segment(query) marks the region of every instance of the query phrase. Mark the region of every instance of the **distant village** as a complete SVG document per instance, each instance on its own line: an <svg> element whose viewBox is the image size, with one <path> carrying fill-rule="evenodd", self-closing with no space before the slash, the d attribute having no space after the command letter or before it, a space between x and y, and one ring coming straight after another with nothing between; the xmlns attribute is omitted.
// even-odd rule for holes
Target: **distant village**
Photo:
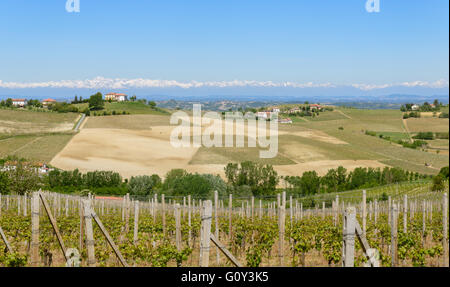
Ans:
<svg viewBox="0 0 450 287"><path fill-rule="evenodd" d="M53 99L49 98L45 99L41 101L35 100L30 100L22 98L18 99L11 99L3 100L1 104L3 106L10 106L19 108L23 108L30 104L35 106L37 101L38 102L45 108L57 103L57 101ZM109 93L104 96L104 101L123 102L128 101L128 95L121 93ZM72 103L79 103L83 102L80 97L80 101L76 100ZM86 102L89 100L87 99L84 101Z"/></svg>
<svg viewBox="0 0 450 287"><path fill-rule="evenodd" d="M55 169L48 166L46 165L48 164L37 162L21 162L22 166L26 167L35 172L41 175L47 174L51 171ZM19 163L17 160L7 160L1 165L0 166L0 171L3 172L11 171L16 170Z"/></svg>
<svg viewBox="0 0 450 287"><path fill-rule="evenodd" d="M324 107L318 104L308 104L300 106L286 108L272 107L266 110L257 112L256 115L258 119L262 119L271 120L277 116L281 114L282 118L278 118L278 122L282 124L292 124L293 122L290 117L286 117L287 115L302 116L308 116L320 112L324 111Z"/></svg>

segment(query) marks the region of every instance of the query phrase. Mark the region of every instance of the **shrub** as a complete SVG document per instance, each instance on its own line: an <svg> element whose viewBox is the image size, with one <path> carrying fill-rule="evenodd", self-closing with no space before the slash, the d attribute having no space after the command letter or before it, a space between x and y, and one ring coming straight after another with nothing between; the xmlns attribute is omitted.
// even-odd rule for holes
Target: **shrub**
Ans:
<svg viewBox="0 0 450 287"><path fill-rule="evenodd" d="M438 139L449 139L449 133L447 132L438 132L436 133L435 134L435 138Z"/></svg>
<svg viewBox="0 0 450 287"><path fill-rule="evenodd" d="M388 194L387 196L386 192L382 192L384 193L379 197L379 201L387 201L388 199Z"/></svg>
<svg viewBox="0 0 450 287"><path fill-rule="evenodd" d="M10 193L11 185L11 181L7 173L5 172L0 171L0 194L8 194Z"/></svg>
<svg viewBox="0 0 450 287"><path fill-rule="evenodd" d="M431 132L419 132L417 135L413 136L413 139L430 140L433 140L434 138L434 134Z"/></svg>
<svg viewBox="0 0 450 287"><path fill-rule="evenodd" d="M104 108L104 104L103 95L100 93L96 93L96 94L91 96L89 100L89 108L92 110L101 110Z"/></svg>
<svg viewBox="0 0 450 287"><path fill-rule="evenodd" d="M132 177L129 181L127 186L130 193L130 194L135 195L144 196L153 194L153 190L155 186L155 182L151 176L143 175L145 176L140 176Z"/></svg>

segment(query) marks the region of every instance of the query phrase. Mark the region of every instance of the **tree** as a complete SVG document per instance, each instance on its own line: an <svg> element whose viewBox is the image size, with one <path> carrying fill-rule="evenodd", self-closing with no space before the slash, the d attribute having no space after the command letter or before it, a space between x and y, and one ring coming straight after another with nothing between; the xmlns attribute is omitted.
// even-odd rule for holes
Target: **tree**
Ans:
<svg viewBox="0 0 450 287"><path fill-rule="evenodd" d="M210 198L212 194L213 189L210 183L207 178L201 175L197 174L189 174L181 177L177 177L173 182L172 187L172 195L180 195L184 196L189 195L194 195L203 199Z"/></svg>
<svg viewBox="0 0 450 287"><path fill-rule="evenodd" d="M435 99L433 103L436 108L439 108L440 107L440 103L439 103L438 99Z"/></svg>
<svg viewBox="0 0 450 287"><path fill-rule="evenodd" d="M13 103L11 98L8 98L5 103L6 107L12 107Z"/></svg>
<svg viewBox="0 0 450 287"><path fill-rule="evenodd" d="M439 176L440 174L443 178L448 180L449 178L449 168L448 166L446 167L441 168L440 173L439 171Z"/></svg>
<svg viewBox="0 0 450 287"><path fill-rule="evenodd" d="M173 188L174 183L177 178L180 178L186 176L188 173L183 169L171 169L166 175L164 183L162 185L162 190L169 190Z"/></svg>
<svg viewBox="0 0 450 287"><path fill-rule="evenodd" d="M225 173L228 183L236 190L239 186L243 186L245 185L250 187L252 191L253 195L261 195L272 194L276 189L276 187L279 181L278 175L271 165L266 165L258 164L248 161L241 163L239 168L239 165L234 163L229 163L225 168Z"/></svg>
<svg viewBox="0 0 450 287"><path fill-rule="evenodd" d="M10 193L11 185L11 181L7 173L5 172L1 172L0 170L0 194L8 194Z"/></svg>
<svg viewBox="0 0 450 287"><path fill-rule="evenodd" d="M151 176L143 175L145 176L140 176L132 177L128 183L128 189L130 193L130 194L135 195L144 196L151 195L153 194L153 190L156 184Z"/></svg>
<svg viewBox="0 0 450 287"><path fill-rule="evenodd" d="M17 164L15 169L9 171L10 184L12 193L20 195L24 195L27 192L36 190L39 187L40 179L36 171L34 171L31 167L25 166L19 161Z"/></svg>
<svg viewBox="0 0 450 287"><path fill-rule="evenodd" d="M154 185L154 188L160 188L162 185L162 180L160 176L156 174L153 174L151 177L153 181Z"/></svg>
<svg viewBox="0 0 450 287"><path fill-rule="evenodd" d="M92 110L102 110L104 107L104 102L102 94L99 92L94 95L91 96L89 100L89 108Z"/></svg>
<svg viewBox="0 0 450 287"><path fill-rule="evenodd" d="M239 167L237 163L228 163L226 167L225 168L225 175L228 182L230 184L235 187L237 186L237 180L239 169Z"/></svg>
<svg viewBox="0 0 450 287"><path fill-rule="evenodd" d="M327 173L326 175L321 178L321 182L322 186L326 187L325 191L328 192L336 192L338 191L338 187L337 172L335 169L330 169Z"/></svg>
<svg viewBox="0 0 450 287"><path fill-rule="evenodd" d="M439 174L433 178L433 182L432 191L440 191L444 190L445 187L444 182L444 177L440 174Z"/></svg>
<svg viewBox="0 0 450 287"><path fill-rule="evenodd" d="M153 108L157 107L156 106L156 103L153 101L149 101L148 104L150 106Z"/></svg>
<svg viewBox="0 0 450 287"><path fill-rule="evenodd" d="M309 172L304 172L301 178L301 183L300 181L301 187L301 191L302 195L313 195L317 193L318 193L320 186L320 178L317 174L316 171L307 171Z"/></svg>

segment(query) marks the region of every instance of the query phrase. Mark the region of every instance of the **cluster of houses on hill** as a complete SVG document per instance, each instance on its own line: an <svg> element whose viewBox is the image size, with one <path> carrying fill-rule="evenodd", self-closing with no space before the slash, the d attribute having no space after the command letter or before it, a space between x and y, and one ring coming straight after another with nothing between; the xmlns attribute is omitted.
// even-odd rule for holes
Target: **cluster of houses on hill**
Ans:
<svg viewBox="0 0 450 287"><path fill-rule="evenodd" d="M302 109L299 107L297 107L282 111L279 107L272 107L266 111L262 111L258 112L256 116L261 119L265 119L268 120L274 118L275 114L278 115L279 113L288 114L292 114L301 113ZM309 110L312 111L320 111L324 108L320 105L318 104L310 104L309 106ZM292 120L289 118L282 118L277 120L279 121L277 122L284 124L291 124Z"/></svg>
<svg viewBox="0 0 450 287"><path fill-rule="evenodd" d="M49 167L44 163L33 163L25 162L21 164L27 168L41 175L46 174L55 169ZM6 161L2 167L0 167L0 171L4 172L16 170L18 163L17 161Z"/></svg>
<svg viewBox="0 0 450 287"><path fill-rule="evenodd" d="M411 110L414 111L419 111L421 106L418 104L414 104L411 106ZM436 107L435 104L431 103L433 104L429 104L430 107L434 109Z"/></svg>
<svg viewBox="0 0 450 287"><path fill-rule="evenodd" d="M110 101L123 102L128 101L128 95L121 93L109 93L105 95L105 101ZM25 99L12 99L12 105L15 107L23 107L27 106L29 100ZM56 103L56 100L48 98L41 101L43 107L47 107L52 104Z"/></svg>
<svg viewBox="0 0 450 287"><path fill-rule="evenodd" d="M12 99L12 105L16 107L25 107L27 104L27 99ZM56 100L52 99L48 98L50 99L46 99L42 100L42 104L45 108L46 107L52 104L56 103Z"/></svg>
<svg viewBox="0 0 450 287"><path fill-rule="evenodd" d="M112 101L123 102L128 101L128 96L126 94L120 93L109 93L105 95L105 100L108 101Z"/></svg>

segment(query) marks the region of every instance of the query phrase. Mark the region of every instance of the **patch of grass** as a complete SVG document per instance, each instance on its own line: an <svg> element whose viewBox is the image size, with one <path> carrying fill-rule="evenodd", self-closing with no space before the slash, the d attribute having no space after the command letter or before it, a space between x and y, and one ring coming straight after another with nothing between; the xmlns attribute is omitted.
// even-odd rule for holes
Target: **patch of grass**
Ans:
<svg viewBox="0 0 450 287"><path fill-rule="evenodd" d="M245 140L245 148L235 148L215 147L211 148L201 147L197 152L192 158L189 164L227 164L231 162L235 162L252 161L256 163L276 165L286 165L295 164L294 161L278 153L275 158L267 159L260 158L260 152L261 148L257 147L255 148L251 148L247 147L247 140Z"/></svg>
<svg viewBox="0 0 450 287"><path fill-rule="evenodd" d="M314 117L307 117L312 121L325 121L340 120L347 119L345 116L338 112L339 111L333 110L335 111L329 111L321 112L320 115L313 118Z"/></svg>
<svg viewBox="0 0 450 287"><path fill-rule="evenodd" d="M75 122L79 116L79 114L73 113L61 113L40 111L14 110L0 109L0 133L8 133L12 135L23 134L29 134L45 132L64 131L71 130Z"/></svg>
<svg viewBox="0 0 450 287"><path fill-rule="evenodd" d="M120 129L143 130L147 130L154 126L170 126L170 117L167 115L122 115L120 116L112 116L92 117L88 117L88 120L84 126L84 128L103 128Z"/></svg>
<svg viewBox="0 0 450 287"><path fill-rule="evenodd" d="M412 132L448 132L449 130L449 119L437 118L412 118L407 120L408 129Z"/></svg>
<svg viewBox="0 0 450 287"><path fill-rule="evenodd" d="M375 131L378 134L388 135L394 138L408 138L402 127L401 111L383 110L372 111L368 110L345 109L344 112L353 119L329 121L320 121L304 123L296 123L293 128L300 127L322 131L348 143L349 148L347 152L338 151L342 147L334 146L327 147L325 155L333 158L333 152L344 158L349 156L360 157L361 154L369 158L376 159L387 165L396 166L412 171L416 171L431 174L437 174L440 167L447 166L449 162L448 156L441 154L431 153L418 149L416 150L405 148L395 143L375 137L365 135L365 130ZM425 163L431 164L433 168L425 167ZM338 130L341 126L345 130ZM312 145L319 147L319 143ZM283 148L283 143L279 145Z"/></svg>
<svg viewBox="0 0 450 287"><path fill-rule="evenodd" d="M0 157L4 157L9 155L13 155L35 161L48 162L58 153L63 149L73 136L73 133L52 133L48 134L20 135L8 138L0 141Z"/></svg>
<svg viewBox="0 0 450 287"><path fill-rule="evenodd" d="M165 110L157 108L153 110L150 106L140 102L114 102L110 103L105 101L104 109L100 111L97 111L97 113L105 111L110 112L115 111L121 113L124 111L131 114L144 114L159 115L170 114ZM76 104L80 111L88 108L88 103L83 103L81 104ZM91 110L91 117L93 113Z"/></svg>
<svg viewBox="0 0 450 287"><path fill-rule="evenodd" d="M382 135L384 139L385 138L389 138L394 141L403 140L409 140L409 138L407 134L403 132L378 132L377 135L378 136Z"/></svg>

